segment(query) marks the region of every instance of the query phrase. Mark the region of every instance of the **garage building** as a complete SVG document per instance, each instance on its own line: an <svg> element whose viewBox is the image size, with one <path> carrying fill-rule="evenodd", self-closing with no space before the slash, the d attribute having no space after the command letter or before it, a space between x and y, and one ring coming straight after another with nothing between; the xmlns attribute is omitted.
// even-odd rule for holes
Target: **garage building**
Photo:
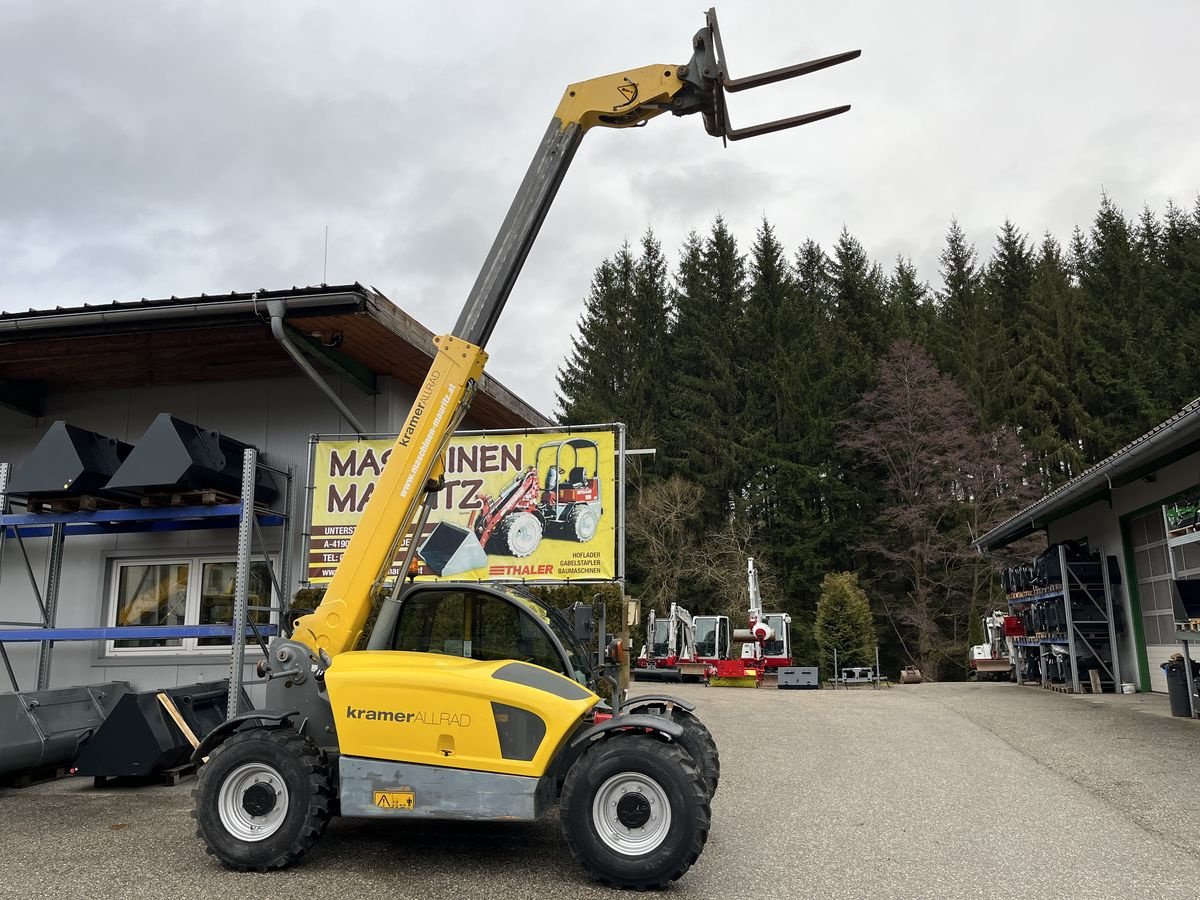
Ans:
<svg viewBox="0 0 1200 900"><path fill-rule="evenodd" d="M1014 541L1043 530L1049 543L1085 539L1090 549L1117 557L1122 583L1114 588L1114 605L1124 626L1117 642L1122 680L1138 685L1140 690L1166 692L1166 681L1160 665L1180 649L1172 599L1172 579L1200 578L1200 531L1193 516L1184 515L1200 492L1200 399L1187 404L1174 416L985 534L974 544L982 553L1001 554Z"/></svg>
<svg viewBox="0 0 1200 900"><path fill-rule="evenodd" d="M432 360L433 334L376 291L356 284L0 313L0 462L19 467L56 420L134 444L161 412L257 447L265 464L293 472L293 512L288 547L280 546L285 529L278 525L262 528L264 542L277 569L286 554L291 582L282 588L289 600L306 568L301 519L310 434L397 433ZM216 606L207 598L233 577L237 519L208 523L223 526L140 533L70 535L64 539L55 626L86 628L164 619L182 625L202 625ZM53 647L46 688L127 680L140 690L227 677L229 639L189 637L177 639L59 642ZM0 621L35 622L42 618L26 564L27 557L41 592L45 594L49 541L45 536L23 536L24 554L10 528L0 542ZM495 380L486 377L463 428L485 429L543 427L552 422ZM11 671L22 690L34 690L39 680L39 643L5 643ZM135 586L140 599L159 591L158 616L130 608ZM259 592L269 592L269 575L260 561L251 574ZM7 672L0 668L0 690L10 690ZM250 643L247 673L257 653Z"/></svg>

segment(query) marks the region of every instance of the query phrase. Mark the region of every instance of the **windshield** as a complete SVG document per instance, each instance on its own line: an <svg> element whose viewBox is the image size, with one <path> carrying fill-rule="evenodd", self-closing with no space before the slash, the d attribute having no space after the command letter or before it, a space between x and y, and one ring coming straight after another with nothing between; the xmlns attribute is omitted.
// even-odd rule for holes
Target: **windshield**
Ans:
<svg viewBox="0 0 1200 900"><path fill-rule="evenodd" d="M590 655L582 645L566 618L559 610L544 603L532 595L507 586L503 591L519 604L547 625L562 645L567 656L570 669L575 680L585 685L590 685L593 675Z"/></svg>
<svg viewBox="0 0 1200 900"><path fill-rule="evenodd" d="M787 627L784 615L780 614L768 614L763 617L767 625L771 627L774 633L774 638L763 643L763 655L769 657L780 657L786 655L785 636Z"/></svg>
<svg viewBox="0 0 1200 900"><path fill-rule="evenodd" d="M695 640L696 656L704 658L718 658L717 637L717 617L696 617L695 622Z"/></svg>
<svg viewBox="0 0 1200 900"><path fill-rule="evenodd" d="M669 622L658 618L655 622L651 650L651 655L655 657L664 657L668 655L669 628Z"/></svg>

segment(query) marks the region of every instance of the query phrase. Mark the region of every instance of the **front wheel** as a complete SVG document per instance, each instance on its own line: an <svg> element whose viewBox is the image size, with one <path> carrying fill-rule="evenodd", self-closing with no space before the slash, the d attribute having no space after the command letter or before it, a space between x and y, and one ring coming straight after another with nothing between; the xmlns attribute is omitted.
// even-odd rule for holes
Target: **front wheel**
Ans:
<svg viewBox="0 0 1200 900"><path fill-rule="evenodd" d="M679 706L673 706L669 717L683 729L683 733L678 739L678 743L691 755L707 785L710 799L716 792L720 777L720 756L715 740L709 730L697 716ZM655 705L646 707L638 707L636 712L644 712L658 715L667 715L666 706Z"/></svg>
<svg viewBox="0 0 1200 900"><path fill-rule="evenodd" d="M593 745L575 761L566 777L560 803L563 834L576 860L592 878L613 886L657 890L682 876L696 862L706 842L711 817L707 785L690 755L678 745L665 743L649 734L616 734Z"/></svg>
<svg viewBox="0 0 1200 900"><path fill-rule="evenodd" d="M489 544L489 549L502 555L521 558L531 555L537 548L543 538L543 527L541 521L531 513L525 512L510 513L501 522Z"/></svg>
<svg viewBox="0 0 1200 900"><path fill-rule="evenodd" d="M307 738L287 728L256 728L234 734L213 752L208 762L201 767L197 788L193 793L198 836L205 842L208 851L231 869L265 871L284 867L302 857L317 842L331 816L333 787L325 757Z"/></svg>

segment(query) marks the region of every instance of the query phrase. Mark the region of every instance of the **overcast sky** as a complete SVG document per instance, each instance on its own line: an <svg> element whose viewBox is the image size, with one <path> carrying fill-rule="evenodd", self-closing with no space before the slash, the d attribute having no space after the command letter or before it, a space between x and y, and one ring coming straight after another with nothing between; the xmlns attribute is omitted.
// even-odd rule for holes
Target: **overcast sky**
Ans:
<svg viewBox="0 0 1200 900"><path fill-rule="evenodd" d="M54 2L6 0L0 12L0 308L11 309L312 284L322 281L324 231L329 227L328 281L373 284L435 332L449 329L567 83L650 63L683 63L704 16L698 3L362 2ZM734 76L858 47L861 60L730 99L735 125L851 102L848 116L722 148L695 118L662 117L637 131L593 130L583 143L492 340L489 371L543 411L554 411L554 379L596 263L652 225L672 258L689 229L705 230L719 211L746 242L765 215L791 250L808 236L828 247L845 224L880 262L908 255L936 288L936 261L946 224L955 215L984 255L1005 216L1036 237L1047 228L1065 241L1075 224L1088 225L1103 187L1132 216L1145 204L1160 213L1169 198L1190 207L1200 187L1200 110L1195 43L1200 30L1200 2L1175 2L727 2L719 7L725 46Z"/></svg>

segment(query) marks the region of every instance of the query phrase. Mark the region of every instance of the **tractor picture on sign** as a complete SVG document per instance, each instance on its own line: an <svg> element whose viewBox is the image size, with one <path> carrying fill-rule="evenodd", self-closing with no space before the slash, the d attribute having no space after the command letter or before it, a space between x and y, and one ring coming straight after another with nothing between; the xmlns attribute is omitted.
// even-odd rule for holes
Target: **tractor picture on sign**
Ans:
<svg viewBox="0 0 1200 900"><path fill-rule="evenodd" d="M533 465L522 470L494 497L484 497L481 509L472 517L471 525L479 542L489 553L514 557L526 557L535 552L543 537L587 543L596 533L603 512L599 474L599 448L594 441L579 436L545 443L538 448Z"/></svg>

